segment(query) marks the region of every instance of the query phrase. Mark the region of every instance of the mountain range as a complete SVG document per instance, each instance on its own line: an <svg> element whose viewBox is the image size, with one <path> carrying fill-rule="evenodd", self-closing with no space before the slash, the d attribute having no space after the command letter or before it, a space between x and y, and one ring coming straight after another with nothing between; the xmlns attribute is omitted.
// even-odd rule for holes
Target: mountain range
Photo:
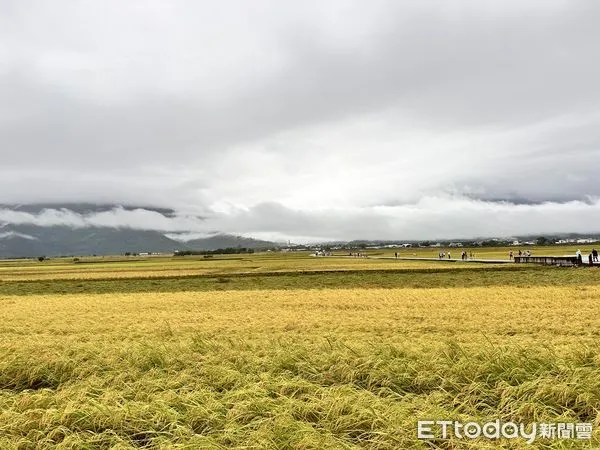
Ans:
<svg viewBox="0 0 600 450"><path fill-rule="evenodd" d="M257 249L276 247L277 243L216 232L204 237L184 241L176 238L177 234L170 234L163 231L143 230L125 227L93 226L74 227L66 225L30 223L12 223L0 217L0 258L103 255L115 255L127 253L170 253L183 250L212 250L231 247L241 247ZM37 215L44 211L57 211L82 215L110 211L116 208L132 211L141 209L158 213L166 217L172 217L176 212L169 209L140 206L125 206L106 204L99 205L84 203L63 204L0 205L0 210Z"/></svg>

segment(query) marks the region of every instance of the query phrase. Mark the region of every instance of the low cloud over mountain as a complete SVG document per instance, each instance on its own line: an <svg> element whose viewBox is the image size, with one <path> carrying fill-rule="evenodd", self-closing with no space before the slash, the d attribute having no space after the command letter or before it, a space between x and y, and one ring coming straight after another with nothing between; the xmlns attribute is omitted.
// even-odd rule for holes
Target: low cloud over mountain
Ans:
<svg viewBox="0 0 600 450"><path fill-rule="evenodd" d="M208 249L236 246L257 247L252 240L238 241L242 238L266 240L263 246L290 239L296 242L311 242L362 239L417 240L421 239L470 238L481 236L495 237L563 233L598 233L599 199L589 198L585 201L549 202L534 204L517 204L504 201L486 201L463 197L448 196L444 197L424 197L416 203L390 206L375 206L356 208L331 208L308 211L289 208L275 202L259 204L251 208L241 208L200 217L168 210L160 211L119 206L101 207L96 211L91 206L67 205L50 207L42 205L0 208L0 240L18 242L30 249L49 241L58 242L64 238L68 243L73 238L80 241L93 240L102 235L111 244L104 248L99 242L90 246L88 253L102 254L129 251L170 251L186 248L204 248ZM69 244L43 253L60 254L78 254L84 252Z"/></svg>
<svg viewBox="0 0 600 450"><path fill-rule="evenodd" d="M148 252L171 253L178 250L211 250L230 247L263 248L272 247L275 243L215 232L189 236L188 230L200 226L202 219L185 216L179 216L169 210L150 210L142 208L127 208L120 206L81 204L61 205L30 205L4 206L0 208L0 257L22 257L71 255L75 256L96 254L101 255Z"/></svg>

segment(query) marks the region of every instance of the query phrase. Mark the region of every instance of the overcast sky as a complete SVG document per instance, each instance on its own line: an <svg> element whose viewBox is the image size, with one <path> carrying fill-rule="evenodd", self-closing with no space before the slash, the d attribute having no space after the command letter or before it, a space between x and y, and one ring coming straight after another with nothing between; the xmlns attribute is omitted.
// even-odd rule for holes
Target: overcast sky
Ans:
<svg viewBox="0 0 600 450"><path fill-rule="evenodd" d="M0 203L63 202L103 202L172 208L181 213L170 219L145 211L129 212L120 210L84 217L50 211L43 215L16 215L0 209L0 222L19 223L101 224L200 233L216 230L266 238L306 240L371 238L390 239L422 239L559 232L600 232L600 3L592 1L310 1L294 2L268 1L0 0Z"/></svg>

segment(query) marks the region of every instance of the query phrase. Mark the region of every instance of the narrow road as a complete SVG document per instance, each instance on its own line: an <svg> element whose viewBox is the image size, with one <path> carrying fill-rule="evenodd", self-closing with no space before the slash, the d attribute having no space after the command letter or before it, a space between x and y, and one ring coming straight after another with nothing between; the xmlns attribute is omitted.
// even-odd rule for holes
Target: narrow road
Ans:
<svg viewBox="0 0 600 450"><path fill-rule="evenodd" d="M418 261L427 261L450 262L460 262L483 263L503 264L506 263L514 263L514 261L510 259L481 259L473 258L464 260L460 259L450 258L438 258L416 257L399 257L397 258L393 256L388 257L370 256L367 258L374 259L388 259L395 260Z"/></svg>

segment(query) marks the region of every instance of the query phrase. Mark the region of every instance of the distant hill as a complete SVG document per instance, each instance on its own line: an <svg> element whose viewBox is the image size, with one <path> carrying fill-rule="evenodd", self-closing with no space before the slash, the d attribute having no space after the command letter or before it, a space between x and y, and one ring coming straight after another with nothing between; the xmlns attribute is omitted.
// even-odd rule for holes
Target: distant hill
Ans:
<svg viewBox="0 0 600 450"><path fill-rule="evenodd" d="M95 254L100 255L122 254L126 252L172 252L187 248L178 242L165 237L162 233L154 231L110 228L74 228L59 226L44 227L27 225L0 228L0 257L24 257L69 255L78 256Z"/></svg>
<svg viewBox="0 0 600 450"><path fill-rule="evenodd" d="M53 256L116 255L114 254L150 252L169 253L184 250L212 250L229 247L264 248L276 246L273 242L263 241L224 234L217 234L205 238L182 242L166 236L164 232L149 230L140 230L128 228L94 227L73 228L66 226L43 226L27 224L12 224L0 222L0 258ZM0 209L7 209L35 214L45 209L64 209L80 214L84 214L113 210L117 205L99 205L79 203L75 204L0 205ZM146 209L168 216L176 214L173 210L167 209L144 207L123 206L124 209Z"/></svg>

